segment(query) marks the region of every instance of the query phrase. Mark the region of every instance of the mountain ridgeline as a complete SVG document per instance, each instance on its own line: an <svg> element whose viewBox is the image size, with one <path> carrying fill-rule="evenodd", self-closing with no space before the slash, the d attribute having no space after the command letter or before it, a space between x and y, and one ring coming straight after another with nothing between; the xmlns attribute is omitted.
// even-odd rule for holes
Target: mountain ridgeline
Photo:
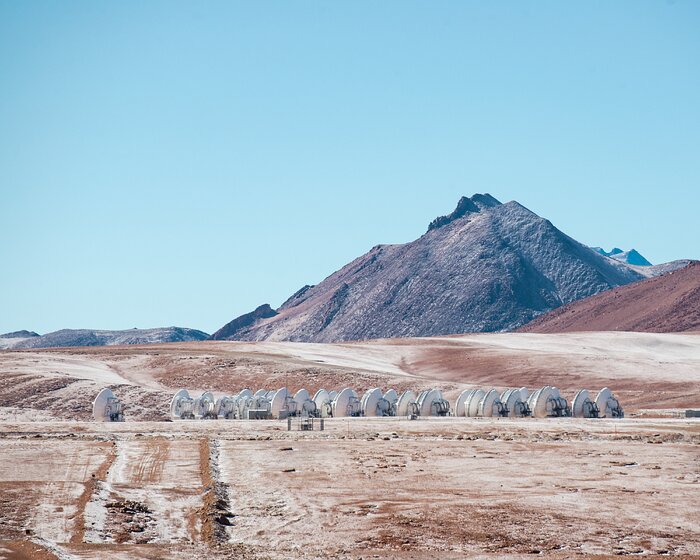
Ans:
<svg viewBox="0 0 700 560"><path fill-rule="evenodd" d="M426 233L416 240L405 244L379 245L314 286L306 286L294 294L276 311L265 305L231 322L214 334L212 339L330 342L375 338L441 335L512 330L557 307L645 277L624 262L607 257L567 236L546 220L514 201L503 204L487 193L461 198L453 213L432 220Z"/></svg>
<svg viewBox="0 0 700 560"><path fill-rule="evenodd" d="M195 329L179 327L167 327L161 328L118 330L120 331L83 329L64 329L39 336L36 332L22 331L0 335L0 349L19 349L94 346L104 346L199 341L209 338L208 334Z"/></svg>

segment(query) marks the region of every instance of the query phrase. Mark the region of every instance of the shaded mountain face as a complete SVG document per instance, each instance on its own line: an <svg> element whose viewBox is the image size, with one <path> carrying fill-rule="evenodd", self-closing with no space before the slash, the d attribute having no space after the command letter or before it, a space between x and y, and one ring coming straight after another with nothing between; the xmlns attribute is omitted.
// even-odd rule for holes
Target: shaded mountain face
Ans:
<svg viewBox="0 0 700 560"><path fill-rule="evenodd" d="M379 245L314 286L306 286L287 300L274 316L257 319L226 338L238 340L281 340L325 342L391 337L423 336L512 330L557 307L617 286L642 279L643 275L622 263L599 254L562 233L550 223L516 202L501 203L489 195L476 195L460 200L455 211L432 221L426 233L414 242L398 245Z"/></svg>
<svg viewBox="0 0 700 560"><path fill-rule="evenodd" d="M616 288L557 309L535 320L521 328L520 332L549 333L591 331L683 332L688 331L700 331L700 262L692 262L685 267L663 275L640 282Z"/></svg>
<svg viewBox="0 0 700 560"><path fill-rule="evenodd" d="M211 340L222 340L231 339L236 336L239 332L243 331L253 325L257 320L273 317L278 313L272 309L269 304L263 304L251 312L238 317L211 335Z"/></svg>
<svg viewBox="0 0 700 560"><path fill-rule="evenodd" d="M134 329L118 331L78 329L79 330L67 329L57 331L40 336L7 338L5 344L0 345L0 348L15 349L65 347L90 346L104 346L132 344L149 344L173 342L181 342L205 340L210 336L206 333L193 329L177 327L166 327L168 328Z"/></svg>
<svg viewBox="0 0 700 560"><path fill-rule="evenodd" d="M6 339L21 338L31 338L41 336L37 333L32 331L23 330L19 330L21 331L16 331L4 334L0 334L0 338Z"/></svg>
<svg viewBox="0 0 700 560"><path fill-rule="evenodd" d="M642 256L639 252L634 249L628 251L624 251L619 248L613 248L609 253L600 247L593 247L594 250L601 254L628 264L636 266L652 266L652 263Z"/></svg>

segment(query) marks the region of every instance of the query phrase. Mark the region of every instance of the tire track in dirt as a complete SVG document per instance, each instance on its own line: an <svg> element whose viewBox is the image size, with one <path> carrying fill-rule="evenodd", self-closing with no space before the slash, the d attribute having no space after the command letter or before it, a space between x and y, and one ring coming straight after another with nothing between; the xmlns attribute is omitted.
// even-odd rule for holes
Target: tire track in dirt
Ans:
<svg viewBox="0 0 700 560"><path fill-rule="evenodd" d="M165 438L157 437L149 441L149 447L143 458L139 463L133 475L132 484L157 483L161 481L164 466L169 454L170 443Z"/></svg>
<svg viewBox="0 0 700 560"><path fill-rule="evenodd" d="M96 472L92 474L91 478L84 483L84 489L76 504L77 510L75 516L74 528L73 533L70 539L70 543L82 543L85 536L85 510L87 505L91 500L100 483L105 483L109 470L117 457L117 451L116 442L105 444L109 446L105 459Z"/></svg>
<svg viewBox="0 0 700 560"><path fill-rule="evenodd" d="M219 450L218 442L205 438L200 441L199 449L200 453L200 473L202 478L203 492L202 500L203 504L199 511L201 526L201 540L210 547L219 545L228 542L229 536L226 527L230 525L229 519L233 516L229 510L229 501L227 485L220 481L218 464Z"/></svg>

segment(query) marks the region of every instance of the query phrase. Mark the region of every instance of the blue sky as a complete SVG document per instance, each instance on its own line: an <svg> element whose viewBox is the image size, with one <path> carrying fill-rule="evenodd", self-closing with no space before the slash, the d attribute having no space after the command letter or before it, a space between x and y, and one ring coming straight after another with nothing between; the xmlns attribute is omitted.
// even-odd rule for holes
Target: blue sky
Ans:
<svg viewBox="0 0 700 560"><path fill-rule="evenodd" d="M634 247L654 262L700 257L700 157L700 2L691 1L406 1L288 2L66 1L0 1L0 332L24 328L45 332L61 328L121 328L181 325L211 331L265 301L275 306L304 284L315 283L376 244L407 242L422 234L433 217L450 212L461 195L487 191L503 201L516 199L575 238L590 245Z"/></svg>

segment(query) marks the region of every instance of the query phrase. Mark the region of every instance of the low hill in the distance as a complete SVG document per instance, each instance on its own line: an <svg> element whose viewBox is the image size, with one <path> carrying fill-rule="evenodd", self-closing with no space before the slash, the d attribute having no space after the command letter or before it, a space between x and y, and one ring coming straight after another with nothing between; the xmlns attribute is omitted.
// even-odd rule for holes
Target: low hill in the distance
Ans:
<svg viewBox="0 0 700 560"><path fill-rule="evenodd" d="M103 330L73 329L65 329L42 335L27 331L19 331L5 335L0 335L0 349L17 349L92 346L106 346L198 341L207 339L210 335L198 330L179 327L167 327L163 328L118 330L117 331Z"/></svg>
<svg viewBox="0 0 700 560"><path fill-rule="evenodd" d="M557 307L618 286L641 280L651 273L601 254L566 235L548 221L514 201L503 204L488 194L477 194L469 198L463 196L453 213L433 219L424 235L408 244L379 245L314 286L305 286L294 294L277 310L263 306L230 322L213 335L213 339L330 342L380 338L441 335L512 330Z"/></svg>
<svg viewBox="0 0 700 560"><path fill-rule="evenodd" d="M553 333L587 331L605 331L670 332L700 331L700 262L694 261L686 267L657 277L614 289L562 307L534 320L520 329L520 332L543 333Z"/></svg>

